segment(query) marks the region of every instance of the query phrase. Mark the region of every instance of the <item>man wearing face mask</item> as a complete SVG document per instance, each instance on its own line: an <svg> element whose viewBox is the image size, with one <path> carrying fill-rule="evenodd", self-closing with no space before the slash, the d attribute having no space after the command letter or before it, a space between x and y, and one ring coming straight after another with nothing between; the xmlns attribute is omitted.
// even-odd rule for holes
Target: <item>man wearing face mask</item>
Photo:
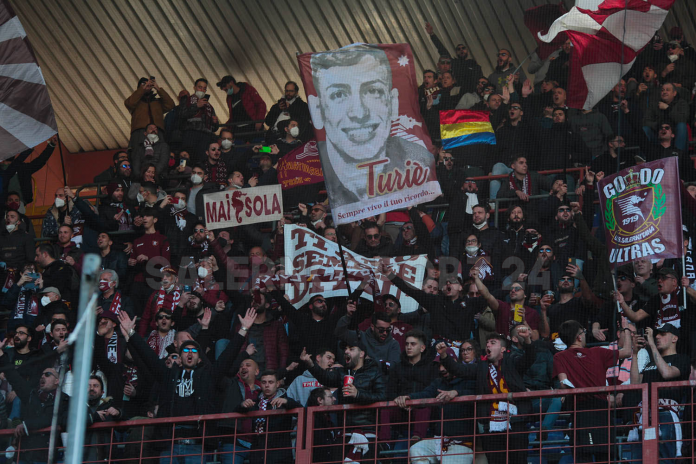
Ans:
<svg viewBox="0 0 696 464"><path fill-rule="evenodd" d="M669 61L663 68L660 73L662 82L672 82L685 90L684 96L690 93L696 79L696 66L693 61L689 60L685 55L682 45L679 41L675 40L667 43L667 57Z"/></svg>
<svg viewBox="0 0 696 464"><path fill-rule="evenodd" d="M214 109L208 100L209 96L206 92L208 87L208 80L199 77L194 84L194 95L189 95L188 91L182 90L179 95L180 102L179 107L179 118L183 125L183 140L181 146L186 147L191 155L193 162L202 162L205 156L205 151L211 141L216 139L214 132L218 130L219 122Z"/></svg>
<svg viewBox="0 0 696 464"><path fill-rule="evenodd" d="M48 243L42 243L37 246L34 259L35 263L43 269L41 280L36 282L39 288L55 288L59 289L58 296L62 295L66 301L71 301L73 294L71 288L73 272L69 265L57 259L56 251L53 245Z"/></svg>
<svg viewBox="0 0 696 464"><path fill-rule="evenodd" d="M23 228L19 213L13 210L5 212L5 229L0 232L0 261L5 262L7 269L19 269L23 264L32 260L34 252L34 242L32 237Z"/></svg>
<svg viewBox="0 0 696 464"><path fill-rule="evenodd" d="M67 186L56 189L54 204L47 211L44 218L42 228L42 237L56 237L58 233L58 229L60 225L66 225L73 226L81 221L81 215L78 209L74 207L73 201L75 196L72 190Z"/></svg>
<svg viewBox="0 0 696 464"><path fill-rule="evenodd" d="M130 297L118 289L120 280L116 271L107 268L101 271L98 289L100 293L96 301L97 312L106 311L116 315L123 311L127 312L131 317L135 317L133 302Z"/></svg>
<svg viewBox="0 0 696 464"><path fill-rule="evenodd" d="M226 124L230 124L234 122L255 121L263 121L266 115L266 105L254 87L245 82L237 82L232 76L226 75L216 85L223 91L227 93L226 101L228 106L229 114L229 118ZM253 125L246 125L236 126L239 132L261 131L263 128L263 122L258 122ZM251 140L252 136L244 140Z"/></svg>
<svg viewBox="0 0 696 464"><path fill-rule="evenodd" d="M299 123L299 122L293 119L289 119L278 124L278 130L279 134L274 143L270 146L271 150L271 158L273 163L277 163L280 158L291 151L300 146L303 142L300 138L302 128ZM253 151L258 154L260 145L253 147Z"/></svg>
<svg viewBox="0 0 696 464"><path fill-rule="evenodd" d="M218 184L212 182L208 182L208 178L205 172L204 165L200 164L195 164L192 169L191 183L192 183L188 196L187 205L187 210L201 220L203 219L205 214L204 205L204 195L208 193L213 193L219 191L221 186Z"/></svg>
<svg viewBox="0 0 696 464"><path fill-rule="evenodd" d="M165 309L171 313L173 313L181 297L181 290L178 283L177 271L169 265L161 270L162 274L161 287L159 290L151 294L146 305L143 315L138 326L138 333L144 338L151 330L156 329L156 322L154 318L155 314L161 309Z"/></svg>
<svg viewBox="0 0 696 464"><path fill-rule="evenodd" d="M284 97L278 100L271 108L265 118L265 123L269 128L267 139L274 140L280 132L278 126L281 121L292 119L298 122L304 128L309 128L310 116L308 105L299 95L299 86L294 81L288 81L285 85ZM305 129L306 134L309 131ZM304 137L308 140L310 137Z"/></svg>
<svg viewBox="0 0 696 464"><path fill-rule="evenodd" d="M175 101L157 83L155 79L151 77L150 79L143 77L139 79L137 88L133 94L125 100L124 104L131 114L131 141L130 146L134 148L143 141L143 136L141 130L146 129L149 124L151 124L163 131L165 130L164 115L175 108Z"/></svg>
<svg viewBox="0 0 696 464"><path fill-rule="evenodd" d="M187 243L182 253L182 256L191 257L193 258L193 262L198 262L203 258L211 255L210 244L208 240L208 232L203 221L194 221L191 235L187 239Z"/></svg>
<svg viewBox="0 0 696 464"><path fill-rule="evenodd" d="M131 159L134 172L140 173L143 165L154 164L156 168L156 172L159 175L166 172L168 164L170 151L170 147L159 135L160 130L156 124L150 123L145 129L143 141L136 144L132 150Z"/></svg>
<svg viewBox="0 0 696 464"><path fill-rule="evenodd" d="M184 248L187 246L188 237L192 236L194 227L197 217L187 210L186 192L182 190L178 190L172 196L168 195L160 204L161 211L159 215L163 222L163 234L168 237L170 244L171 260L175 265L180 263Z"/></svg>
<svg viewBox="0 0 696 464"><path fill-rule="evenodd" d="M5 205L5 211L18 211L20 220L19 228L29 234L33 238L35 238L35 231L30 220L25 216L26 209L24 204L21 200L19 193L15 191L12 191L8 193ZM6 225L6 221L4 217L0 221L0 230Z"/></svg>

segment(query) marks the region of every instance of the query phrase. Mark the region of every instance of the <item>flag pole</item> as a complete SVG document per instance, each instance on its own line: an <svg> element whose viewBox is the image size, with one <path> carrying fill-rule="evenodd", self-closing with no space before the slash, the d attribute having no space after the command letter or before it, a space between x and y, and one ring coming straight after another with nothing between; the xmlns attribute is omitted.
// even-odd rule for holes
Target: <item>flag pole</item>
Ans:
<svg viewBox="0 0 696 464"><path fill-rule="evenodd" d="M60 156L62 172L63 180L63 186L67 186L68 185L67 180L64 162L62 143L59 134L58 136L58 144Z"/></svg>
<svg viewBox="0 0 696 464"><path fill-rule="evenodd" d="M339 253L344 274L344 277L347 288L348 293L349 297L352 292L348 276L347 268L345 260L344 255L343 249L341 244L340 235L337 234L337 242L339 250Z"/></svg>
<svg viewBox="0 0 696 464"><path fill-rule="evenodd" d="M684 311L686 311L687 303L687 291L688 285L681 288L683 288L683 303ZM686 276L685 260L685 256L682 256L682 277Z"/></svg>

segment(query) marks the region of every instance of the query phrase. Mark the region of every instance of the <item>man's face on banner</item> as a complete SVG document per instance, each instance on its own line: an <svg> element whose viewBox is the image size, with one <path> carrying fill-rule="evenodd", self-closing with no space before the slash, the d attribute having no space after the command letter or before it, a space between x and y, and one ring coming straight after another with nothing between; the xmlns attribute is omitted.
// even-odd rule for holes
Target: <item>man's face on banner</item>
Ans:
<svg viewBox="0 0 696 464"><path fill-rule="evenodd" d="M383 63L379 63L375 57L367 54L355 64L347 66L334 66L327 69L321 69L317 74L317 82L318 103L322 120L316 127L323 123L328 141L341 155L349 157L346 161L360 161L374 159L384 151L391 127L391 120L398 115L398 90L391 88L391 68Z"/></svg>

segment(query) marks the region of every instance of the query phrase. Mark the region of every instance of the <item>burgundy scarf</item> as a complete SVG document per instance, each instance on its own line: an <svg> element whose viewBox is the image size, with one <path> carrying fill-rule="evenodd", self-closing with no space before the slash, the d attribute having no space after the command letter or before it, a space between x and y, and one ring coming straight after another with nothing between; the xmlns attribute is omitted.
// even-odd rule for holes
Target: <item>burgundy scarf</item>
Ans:
<svg viewBox="0 0 696 464"><path fill-rule="evenodd" d="M521 190L524 194L528 195L532 194L531 176L529 172L526 174L521 187L518 185L518 181L513 172L509 174L509 188L513 191Z"/></svg>

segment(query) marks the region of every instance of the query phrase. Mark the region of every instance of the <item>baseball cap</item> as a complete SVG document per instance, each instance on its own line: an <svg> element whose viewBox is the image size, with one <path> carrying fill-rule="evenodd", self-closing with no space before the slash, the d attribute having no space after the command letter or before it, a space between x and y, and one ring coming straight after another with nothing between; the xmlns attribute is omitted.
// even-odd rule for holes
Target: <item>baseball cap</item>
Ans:
<svg viewBox="0 0 696 464"><path fill-rule="evenodd" d="M677 279L679 278L677 271L672 268L664 267L657 272L657 276L671 276Z"/></svg>
<svg viewBox="0 0 696 464"><path fill-rule="evenodd" d="M623 265L617 269L617 276L626 276L630 281L635 282L635 277L633 267L630 265Z"/></svg>
<svg viewBox="0 0 696 464"><path fill-rule="evenodd" d="M178 275L178 272L171 266L166 266L162 268L161 267L161 272L164 273L166 272L174 275Z"/></svg>
<svg viewBox="0 0 696 464"><path fill-rule="evenodd" d="M216 85L220 88L221 88L234 81L234 79L232 76L228 75L225 75Z"/></svg>
<svg viewBox="0 0 696 464"><path fill-rule="evenodd" d="M114 312L110 311L102 311L98 316L99 319L105 318L113 321L114 323L119 324L119 320L117 315Z"/></svg>
<svg viewBox="0 0 696 464"><path fill-rule="evenodd" d="M38 292L40 294L52 293L56 293L58 296L62 298L60 291L55 287L47 287Z"/></svg>
<svg viewBox="0 0 696 464"><path fill-rule="evenodd" d="M349 346L352 347L358 347L362 351L366 351L366 349L363 339L362 341L362 336L354 331L349 331L344 338L341 343L341 349L344 349Z"/></svg>
<svg viewBox="0 0 696 464"><path fill-rule="evenodd" d="M670 323L663 323L663 324L655 328L655 332L662 332L664 333L668 332L676 336L679 336L679 329L672 324Z"/></svg>

